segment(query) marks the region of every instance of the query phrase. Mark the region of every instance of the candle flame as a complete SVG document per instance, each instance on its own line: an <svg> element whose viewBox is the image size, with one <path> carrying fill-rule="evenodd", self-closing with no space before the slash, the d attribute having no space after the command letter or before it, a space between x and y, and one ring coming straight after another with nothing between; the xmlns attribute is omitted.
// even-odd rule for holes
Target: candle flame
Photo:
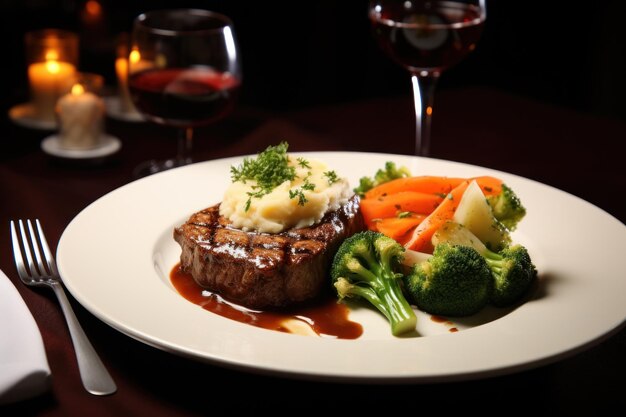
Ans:
<svg viewBox="0 0 626 417"><path fill-rule="evenodd" d="M130 53L129 55L129 59L131 63L135 63L139 62L141 58L141 54L140 53L137 49L133 49Z"/></svg>
<svg viewBox="0 0 626 417"><path fill-rule="evenodd" d="M80 84L76 84L72 86L71 93L73 95L80 95L84 93L84 87Z"/></svg>
<svg viewBox="0 0 626 417"><path fill-rule="evenodd" d="M58 55L58 51L52 49L45 52L45 67L49 74L57 74L60 70L60 66L58 62L59 57Z"/></svg>
<svg viewBox="0 0 626 417"><path fill-rule="evenodd" d="M58 51L54 50L47 50L45 54L45 60L48 61L54 61L58 60Z"/></svg>
<svg viewBox="0 0 626 417"><path fill-rule="evenodd" d="M102 12L102 7L100 3L98 1L94 0L90 0L85 3L85 9L86 13L92 16L99 16Z"/></svg>
<svg viewBox="0 0 626 417"><path fill-rule="evenodd" d="M51 74L56 74L60 72L60 67L59 63L55 60L47 60L45 64L45 67L47 71Z"/></svg>

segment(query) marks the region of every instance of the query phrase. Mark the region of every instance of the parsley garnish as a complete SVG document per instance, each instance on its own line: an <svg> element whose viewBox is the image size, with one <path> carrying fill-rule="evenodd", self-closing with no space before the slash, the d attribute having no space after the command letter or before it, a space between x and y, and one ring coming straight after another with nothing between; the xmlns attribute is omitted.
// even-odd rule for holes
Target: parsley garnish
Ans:
<svg viewBox="0 0 626 417"><path fill-rule="evenodd" d="M248 199L245 204L245 211L249 211L253 198L261 198L265 195L270 193L278 186L286 181L292 181L297 178L296 167L289 165L289 158L287 154L288 145L285 141L278 145L269 147L252 159L246 157L239 166L231 166L230 170L232 181L245 183L249 181L255 181L251 191L247 192ZM290 199L298 198L298 205L303 205L308 201L303 191L311 191L315 190L315 184L309 181L312 174L310 162L306 158L299 157L296 164L300 167L309 170L303 178L303 184L299 187L289 190ZM335 171L327 171L322 174L327 178L329 185L340 180Z"/></svg>
<svg viewBox="0 0 626 417"><path fill-rule="evenodd" d="M329 171L327 171L322 174L327 178L329 186L336 182L340 180L339 179L335 171L333 170Z"/></svg>
<svg viewBox="0 0 626 417"><path fill-rule="evenodd" d="M308 175L303 184L303 185L298 188L289 191L289 195L291 199L298 197L298 204L303 206L308 201L304 193L305 190L313 191L315 188L315 184L308 181Z"/></svg>
<svg viewBox="0 0 626 417"><path fill-rule="evenodd" d="M245 183L249 180L253 180L257 183L255 187L256 191L247 193L249 197L246 203L245 211L249 209L252 198L260 198L269 193L279 185L286 181L292 181L296 178L295 167L287 165L289 160L287 154L288 144L283 142L275 146L270 146L265 150L257 155L255 159L245 158L242 164L237 167L231 166L231 178L233 182L239 181Z"/></svg>
<svg viewBox="0 0 626 417"><path fill-rule="evenodd" d="M301 157L298 157L297 160L298 161L298 165L303 168L307 168L310 169L311 167L309 161Z"/></svg>

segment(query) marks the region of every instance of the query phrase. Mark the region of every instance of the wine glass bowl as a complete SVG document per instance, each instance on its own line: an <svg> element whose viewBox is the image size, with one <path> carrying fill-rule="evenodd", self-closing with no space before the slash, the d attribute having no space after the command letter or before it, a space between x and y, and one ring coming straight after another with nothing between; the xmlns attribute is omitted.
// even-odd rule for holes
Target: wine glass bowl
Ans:
<svg viewBox="0 0 626 417"><path fill-rule="evenodd" d="M138 111L148 120L158 124L179 128L178 149L177 157L162 161L146 161L136 168L135 176L140 177L193 162L191 155L193 128L213 123L228 115L234 108L241 83L241 73L232 21L225 15L201 9L172 9L147 12L140 15L134 20L130 52L128 57L129 67L128 85L131 98Z"/></svg>
<svg viewBox="0 0 626 417"><path fill-rule="evenodd" d="M433 111L433 98L436 85L442 71L458 63L474 50L481 35L486 17L485 0L371 0L369 6L369 16L375 38L383 51L394 61L409 71L412 80L416 120L415 155L428 156L430 152L430 130Z"/></svg>

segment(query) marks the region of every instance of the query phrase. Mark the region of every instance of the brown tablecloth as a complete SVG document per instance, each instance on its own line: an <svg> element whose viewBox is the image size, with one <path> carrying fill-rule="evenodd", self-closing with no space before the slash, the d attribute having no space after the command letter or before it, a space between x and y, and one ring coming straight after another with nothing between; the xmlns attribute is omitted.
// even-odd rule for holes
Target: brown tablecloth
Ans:
<svg viewBox="0 0 626 417"><path fill-rule="evenodd" d="M107 130L124 142L120 152L101 164L77 164L52 158L39 150L39 142L51 132L35 131L5 123L0 146L0 204L0 268L13 280L41 329L53 377L51 390L43 396L0 408L1 415L82 416L193 416L225 412L265 411L281 413L318 412L361 412L380 407L405 413L423 413L425 402L451 412L456 409L499 412L600 413L625 405L623 391L626 386L626 333L623 329L609 338L553 363L502 376L464 382L408 385L356 385L285 379L225 369L173 355L131 339L98 320L72 299L78 318L117 383L118 393L104 397L91 396L82 388L69 334L58 304L51 291L27 288L19 282L11 254L8 223L11 218L40 218L54 250L65 227L86 206L103 195L133 180L131 170L143 159L169 157L175 152L174 131L150 125L107 120ZM626 201L621 194L626 188L626 172L623 168L623 145L626 138L626 123L588 115L481 88L439 91L435 105L432 151L433 157L470 163L513 173L560 188L595 204L622 221L626 221ZM198 161L255 152L286 139L292 151L339 150L411 154L413 145L413 116L410 97L384 98L278 114L241 107L229 118L212 127L198 130L194 150Z"/></svg>

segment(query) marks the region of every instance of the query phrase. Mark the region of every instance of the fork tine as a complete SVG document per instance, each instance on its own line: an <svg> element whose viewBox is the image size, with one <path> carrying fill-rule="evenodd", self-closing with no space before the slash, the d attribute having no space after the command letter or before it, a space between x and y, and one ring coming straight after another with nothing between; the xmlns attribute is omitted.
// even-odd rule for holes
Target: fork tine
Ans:
<svg viewBox="0 0 626 417"><path fill-rule="evenodd" d="M27 238L25 229L23 221L20 218L19 223L20 233L21 235L23 247L31 277L37 279L42 278L35 266L31 252L31 248L29 243L29 239Z"/></svg>
<svg viewBox="0 0 626 417"><path fill-rule="evenodd" d="M39 218L34 221L36 222L37 230L46 262L50 271L54 275L58 275L58 272L54 256L52 254L48 244L44 233L40 223Z"/></svg>
<svg viewBox="0 0 626 417"><path fill-rule="evenodd" d="M10 223L11 236L14 258L18 274L22 279L30 279L28 272L26 269L23 256L22 251L15 224L15 223L12 219Z"/></svg>
<svg viewBox="0 0 626 417"><path fill-rule="evenodd" d="M36 234L35 235L35 230L30 219L27 219L26 223L27 223L29 235L30 235L30 240L32 247L35 260L39 271L42 276L47 276L48 272L45 268L41 254L39 246L39 240Z"/></svg>

